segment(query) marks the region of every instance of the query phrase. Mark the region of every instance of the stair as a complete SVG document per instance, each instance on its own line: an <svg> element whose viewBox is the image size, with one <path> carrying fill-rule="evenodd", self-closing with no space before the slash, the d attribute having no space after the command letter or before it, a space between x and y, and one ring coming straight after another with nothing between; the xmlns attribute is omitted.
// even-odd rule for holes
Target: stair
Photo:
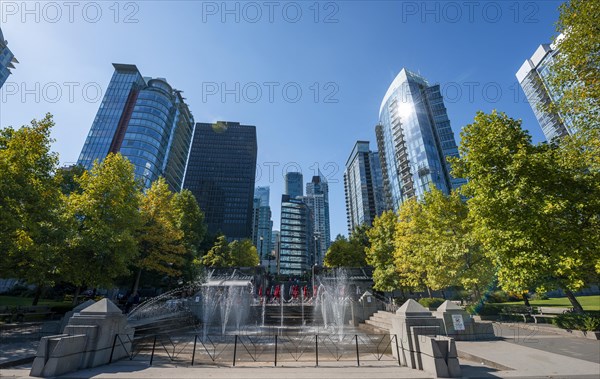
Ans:
<svg viewBox="0 0 600 379"><path fill-rule="evenodd" d="M363 323L359 324L359 328L364 329L370 330L374 332L381 333L389 333L392 327L392 322L391 318L393 315L393 313L385 311L378 311Z"/></svg>

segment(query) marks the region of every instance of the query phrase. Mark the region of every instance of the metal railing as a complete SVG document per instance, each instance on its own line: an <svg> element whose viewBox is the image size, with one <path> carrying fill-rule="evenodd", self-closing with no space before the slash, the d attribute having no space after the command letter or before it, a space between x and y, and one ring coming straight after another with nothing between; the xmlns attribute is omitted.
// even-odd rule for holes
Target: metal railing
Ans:
<svg viewBox="0 0 600 379"><path fill-rule="evenodd" d="M118 349L120 356L125 355L129 360L146 361L151 366L157 362L196 365L219 365L223 366L266 365L280 366L284 365L317 366L326 362L330 365L358 366L375 362L379 365L383 364L401 366L400 355L400 343L396 335L382 334L303 334L209 335L191 334L179 336L173 336L166 334L156 334L134 339L132 335L115 335L110 356L111 364L115 353Z"/></svg>

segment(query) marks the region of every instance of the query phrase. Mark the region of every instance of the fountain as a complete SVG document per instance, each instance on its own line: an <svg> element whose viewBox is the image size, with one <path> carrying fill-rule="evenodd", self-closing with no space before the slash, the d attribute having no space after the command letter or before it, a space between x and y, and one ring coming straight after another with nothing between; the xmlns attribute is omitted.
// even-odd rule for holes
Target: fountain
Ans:
<svg viewBox="0 0 600 379"><path fill-rule="evenodd" d="M315 297L316 303L314 310L322 317L323 325L326 330L330 330L341 339L344 332L345 321L347 320L346 313L351 300L349 294L349 286L346 272L342 269L337 269L329 276L318 277L319 284L317 288L317 292Z"/></svg>

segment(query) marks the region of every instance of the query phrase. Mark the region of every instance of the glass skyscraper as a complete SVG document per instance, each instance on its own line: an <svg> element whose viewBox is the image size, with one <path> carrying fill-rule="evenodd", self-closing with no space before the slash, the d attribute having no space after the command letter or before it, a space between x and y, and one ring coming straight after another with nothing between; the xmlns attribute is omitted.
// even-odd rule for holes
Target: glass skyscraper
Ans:
<svg viewBox="0 0 600 379"><path fill-rule="evenodd" d="M547 111L544 107L549 105L553 102L558 100L560 96L552 87L549 80L550 70L555 56L559 53L554 44L544 44L539 46L532 56L532 57L526 60L516 74L516 76L537 119L547 140L552 141L553 139L573 134L574 131L569 120L558 114Z"/></svg>
<svg viewBox="0 0 600 379"><path fill-rule="evenodd" d="M376 128L376 132L384 185L385 197L394 211L398 211L402 203L412 197L421 198L432 184L445 193L449 193L451 189L459 187L465 180L451 177L447 158L458 156L458 150L447 114L439 84L431 85L421 76L403 68L388 89L382 101L379 112L379 124Z"/></svg>
<svg viewBox="0 0 600 379"><path fill-rule="evenodd" d="M2 87L11 73L10 69L15 69L14 63L18 63L18 61L7 45L8 43L4 38L3 34L0 28L0 88Z"/></svg>
<svg viewBox="0 0 600 379"><path fill-rule="evenodd" d="M306 196L303 197L304 201L308 206L311 211L313 228L313 235L315 242L314 248L316 253L315 260L318 265L322 264L324 257L331 243L330 236L330 226L329 197L328 184L326 178L319 172L319 176L312 176L312 181L306 184Z"/></svg>
<svg viewBox="0 0 600 379"><path fill-rule="evenodd" d="M299 198L292 198L288 195L282 195L281 210L280 240L279 259L279 273L283 275L301 275L309 271L315 260L312 218L311 212L308 206Z"/></svg>
<svg viewBox="0 0 600 379"><path fill-rule="evenodd" d="M219 122L215 124L207 123L197 123L195 129L184 182L184 187L190 190L195 196L204 213L209 233L213 234L222 233L230 240L252 239L253 205L257 152L256 126L243 125L237 122Z"/></svg>
<svg viewBox="0 0 600 379"><path fill-rule="evenodd" d="M303 195L303 177L302 173L298 172L289 172L285 174L285 194L290 196L291 198L295 198Z"/></svg>
<svg viewBox="0 0 600 379"><path fill-rule="evenodd" d="M344 183L347 217L349 234L359 225L364 224L371 226L375 218L380 215L385 209L382 172L378 153L370 150L369 141L357 141L347 161L344 176Z"/></svg>
<svg viewBox="0 0 600 379"><path fill-rule="evenodd" d="M176 192L181 190L191 140L194 128L193 117L180 91L173 89L164 78L142 77L136 65L120 64L113 64L115 70L77 162L87 169L91 168L95 160L102 161L110 153L120 153L131 161L135 168L135 175L147 189L160 176L164 176L171 189Z"/></svg>
<svg viewBox="0 0 600 379"><path fill-rule="evenodd" d="M253 209L253 217L252 240L258 251L261 262L266 268L269 263L274 263L271 253L272 253L272 231L273 223L271 217L272 215L269 203L269 194L270 190L268 186L264 186L262 187L256 187L254 194Z"/></svg>

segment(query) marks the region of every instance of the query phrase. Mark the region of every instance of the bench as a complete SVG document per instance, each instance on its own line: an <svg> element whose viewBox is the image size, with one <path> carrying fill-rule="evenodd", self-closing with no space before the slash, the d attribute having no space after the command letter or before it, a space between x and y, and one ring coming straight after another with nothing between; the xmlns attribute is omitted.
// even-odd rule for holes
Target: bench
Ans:
<svg viewBox="0 0 600 379"><path fill-rule="evenodd" d="M549 318L549 319L557 317L559 315L567 313L572 312L572 308L547 307L538 307L537 312L531 315L537 324L539 318Z"/></svg>
<svg viewBox="0 0 600 379"><path fill-rule="evenodd" d="M522 317L525 323L527 323L527 317L532 315L532 309L531 307L523 306L506 306L508 307L503 307L500 313L501 320L502 318L503 320L503 316L517 316Z"/></svg>

